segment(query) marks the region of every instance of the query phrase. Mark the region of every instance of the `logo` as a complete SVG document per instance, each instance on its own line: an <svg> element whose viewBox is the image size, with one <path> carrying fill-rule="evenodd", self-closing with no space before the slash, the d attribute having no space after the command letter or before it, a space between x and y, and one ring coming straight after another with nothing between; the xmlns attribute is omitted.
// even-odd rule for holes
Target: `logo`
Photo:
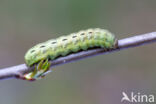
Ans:
<svg viewBox="0 0 156 104"><path fill-rule="evenodd" d="M122 92L122 96L123 96L121 100L121 102L141 102L139 103L144 102L150 103L154 102L154 95L150 94L149 95L145 94L142 94L138 92L138 93L131 92L129 95L124 92Z"/></svg>

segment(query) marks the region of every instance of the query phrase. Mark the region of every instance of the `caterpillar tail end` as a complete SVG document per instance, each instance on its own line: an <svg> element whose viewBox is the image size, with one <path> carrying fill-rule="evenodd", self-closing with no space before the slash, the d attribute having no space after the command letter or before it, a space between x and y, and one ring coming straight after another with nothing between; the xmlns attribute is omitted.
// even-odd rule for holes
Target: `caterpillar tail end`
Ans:
<svg viewBox="0 0 156 104"><path fill-rule="evenodd" d="M36 66L35 64L35 69L31 72L24 74L23 78L24 80L33 81L44 78L46 74L49 74L47 73L51 72L50 67L50 62L48 62L48 58L47 61L46 59L44 63L44 60L40 61Z"/></svg>

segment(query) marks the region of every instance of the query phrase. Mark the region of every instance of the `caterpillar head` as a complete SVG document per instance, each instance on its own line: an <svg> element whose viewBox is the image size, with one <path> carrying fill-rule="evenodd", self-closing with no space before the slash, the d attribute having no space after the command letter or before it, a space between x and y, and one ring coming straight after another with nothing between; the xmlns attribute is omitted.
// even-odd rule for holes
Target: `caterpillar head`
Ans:
<svg viewBox="0 0 156 104"><path fill-rule="evenodd" d="M39 61L39 60L44 59L45 59L48 54L46 51L46 47L47 48L49 47L45 45L47 44L41 44L43 43L39 44L33 47L29 50L27 52L25 55L25 60L27 65L30 66L31 66Z"/></svg>

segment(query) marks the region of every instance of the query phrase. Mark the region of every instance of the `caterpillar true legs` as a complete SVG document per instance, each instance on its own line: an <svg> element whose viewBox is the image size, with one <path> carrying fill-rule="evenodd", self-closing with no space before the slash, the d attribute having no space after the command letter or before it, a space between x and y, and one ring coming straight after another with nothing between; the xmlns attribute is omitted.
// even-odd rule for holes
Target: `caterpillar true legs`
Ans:
<svg viewBox="0 0 156 104"><path fill-rule="evenodd" d="M36 65L35 66L34 70L32 72L28 73L27 72L24 76L24 79L32 81L34 80L41 79L48 73L51 72L50 67L50 63L47 58L44 63L44 60L42 60Z"/></svg>

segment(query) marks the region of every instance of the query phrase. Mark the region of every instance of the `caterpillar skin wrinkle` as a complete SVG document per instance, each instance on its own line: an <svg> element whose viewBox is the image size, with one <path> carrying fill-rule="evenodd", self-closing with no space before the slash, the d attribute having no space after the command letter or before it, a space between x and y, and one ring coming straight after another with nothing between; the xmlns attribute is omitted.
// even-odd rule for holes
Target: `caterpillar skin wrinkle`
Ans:
<svg viewBox="0 0 156 104"><path fill-rule="evenodd" d="M27 65L27 66L32 67L30 66L36 65L34 71L27 73L24 75L25 79L30 80L34 80L39 79L45 76L47 72L48 72L50 68L50 62L49 64L48 60L53 60L61 56L66 56L72 53L77 53L75 52L84 51L93 48L98 48L100 47L106 49L106 50L115 48L117 43L117 40L116 40L114 35L107 30L103 29L96 28L94 29L89 29L80 31L76 33L72 33L72 34L66 36L62 36L56 39L52 39L42 43L36 45L30 49L29 49L25 55L25 61Z"/></svg>

